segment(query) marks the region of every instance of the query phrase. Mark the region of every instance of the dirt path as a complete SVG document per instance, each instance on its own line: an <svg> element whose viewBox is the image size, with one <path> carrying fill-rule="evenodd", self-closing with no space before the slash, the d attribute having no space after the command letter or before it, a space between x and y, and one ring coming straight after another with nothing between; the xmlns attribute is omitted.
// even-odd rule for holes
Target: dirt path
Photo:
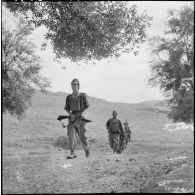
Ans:
<svg viewBox="0 0 195 195"><path fill-rule="evenodd" d="M193 155L183 148L183 154L180 147L178 151L176 148L169 148L169 153L165 153L166 147L161 151L150 145L145 143L132 142L124 152L120 155L112 154L111 150L91 150L91 154L89 158L86 158L83 150L78 150L77 153L78 157L71 160L65 158L69 151L66 151L47 144L41 146L37 145L32 145L32 143L25 147L18 146L20 149L7 153L5 158L3 158L3 193L77 193L90 193L123 192L173 192L177 190L181 192L183 189L189 192L193 190L193 176L191 171L193 166ZM186 158L173 160L167 160L167 156L186 156ZM145 148L144 152L140 152L140 147ZM16 145L9 145L11 151L11 146L16 149ZM132 147L134 152L132 153Z"/></svg>
<svg viewBox="0 0 195 195"><path fill-rule="evenodd" d="M53 155L43 154L32 154L31 157L15 158L11 158L6 162L4 162L4 179L3 177L4 185L4 193L79 193L108 192L115 191L117 186L120 182L120 175L122 176L123 169L115 169L112 167L120 166L125 163L123 162L121 156L117 162L116 159L119 158L110 154L106 155L106 158L99 155L92 155L88 158L85 157L83 151L79 150L77 153L78 157L74 159L70 160L66 159L63 151L59 152L53 151Z"/></svg>

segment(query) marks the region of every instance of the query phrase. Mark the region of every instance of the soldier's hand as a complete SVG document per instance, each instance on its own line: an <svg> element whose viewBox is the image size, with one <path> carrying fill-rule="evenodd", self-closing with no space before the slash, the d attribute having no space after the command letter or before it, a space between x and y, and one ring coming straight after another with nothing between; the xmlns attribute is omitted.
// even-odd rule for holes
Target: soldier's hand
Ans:
<svg viewBox="0 0 195 195"><path fill-rule="evenodd" d="M76 116L72 114L70 114L70 117L72 121L75 120Z"/></svg>

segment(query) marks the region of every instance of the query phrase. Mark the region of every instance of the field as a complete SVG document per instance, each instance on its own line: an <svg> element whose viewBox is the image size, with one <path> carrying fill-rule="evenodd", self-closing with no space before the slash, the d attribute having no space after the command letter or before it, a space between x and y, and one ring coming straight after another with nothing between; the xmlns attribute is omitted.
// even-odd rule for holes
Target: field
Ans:
<svg viewBox="0 0 195 195"><path fill-rule="evenodd" d="M90 157L86 158L83 150L80 144L78 144L77 152L77 158L70 160L65 158L69 153L66 140L67 129L62 128L57 120L57 116L61 114L65 114L64 107L66 93L54 93L42 94L38 92L32 99L32 105L27 111L26 118L20 121L8 115L3 115L2 146L2 194L33 193L92 193L123 192L155 192L159 193L164 192L194 192L194 131L191 129L182 129L175 131L169 131L164 128L166 124L171 123L166 116L166 106L163 102L153 101L135 104L112 103L100 99L89 97L90 107L88 110L86 118L91 119L92 123L87 124L87 133L90 143ZM110 118L113 110L118 111L118 118L123 122L127 119L132 130L132 138L125 151L119 155L113 154L108 142L108 137L105 125L106 121Z"/></svg>

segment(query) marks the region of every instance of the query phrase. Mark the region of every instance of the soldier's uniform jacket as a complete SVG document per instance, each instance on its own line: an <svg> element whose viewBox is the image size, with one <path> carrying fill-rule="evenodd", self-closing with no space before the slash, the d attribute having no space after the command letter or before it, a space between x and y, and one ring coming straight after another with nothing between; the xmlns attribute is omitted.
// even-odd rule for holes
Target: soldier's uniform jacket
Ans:
<svg viewBox="0 0 195 195"><path fill-rule="evenodd" d="M76 120L76 122L70 120L69 118L69 123L67 127L67 134L69 138L69 146L72 153L75 149L77 144L76 134L76 132L79 137L83 147L85 151L88 151L89 149L89 144L88 139L85 134L86 134L86 130L84 126L86 124L80 120ZM66 98L66 103L64 109L68 111L70 111L76 116L81 116L83 111L90 106L89 105L87 98L87 95L84 93L80 93L79 95L75 97L73 94L68 95Z"/></svg>
<svg viewBox="0 0 195 195"><path fill-rule="evenodd" d="M120 120L116 118L117 119L111 118L107 121L106 126L108 130L109 128L111 134L112 133L118 133L123 132L123 128Z"/></svg>
<svg viewBox="0 0 195 195"><path fill-rule="evenodd" d="M87 99L87 95L85 93L81 93L76 97L72 94L68 95L66 98L66 104L64 109L70 111L72 111L73 114L82 113L85 109L89 107L89 104Z"/></svg>
<svg viewBox="0 0 195 195"><path fill-rule="evenodd" d="M131 132L130 128L129 127L125 127L125 131L130 134Z"/></svg>

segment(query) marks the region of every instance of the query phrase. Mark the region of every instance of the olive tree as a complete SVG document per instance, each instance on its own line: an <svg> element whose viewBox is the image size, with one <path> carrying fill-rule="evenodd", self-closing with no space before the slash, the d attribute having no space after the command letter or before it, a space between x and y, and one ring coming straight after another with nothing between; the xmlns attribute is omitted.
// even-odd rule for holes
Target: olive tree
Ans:
<svg viewBox="0 0 195 195"><path fill-rule="evenodd" d="M24 117L26 109L31 103L31 96L35 93L35 89L39 89L43 92L45 92L46 88L50 86L50 81L40 75L40 70L41 68L40 63L40 59L35 53L35 47L32 42L28 41L28 36L30 35L32 30L24 21L20 19L16 29L12 30L9 29L5 22L2 25L2 87L2 107L3 113L9 112L12 115L16 116L20 119Z"/></svg>
<svg viewBox="0 0 195 195"><path fill-rule="evenodd" d="M146 37L146 31L150 24L151 17L144 13L139 14L135 5L129 6L127 1L81 1L83 2L75 1L60 1L52 2L46 1L48 2L6 2L6 6L11 12L25 16L26 20L35 28L42 26L46 27L48 31L45 35L47 42L43 43L43 49L49 40L50 42L57 60L64 58L68 58L74 62L81 61L87 62L93 60L107 59L114 56L118 58L122 52L132 52L137 55L139 45L145 41Z"/></svg>
<svg viewBox="0 0 195 195"><path fill-rule="evenodd" d="M169 115L168 113L169 118L176 122L179 121L187 122L191 122L193 119L194 84L194 9L189 6L184 6L182 9L173 11L174 10L170 10L169 13L168 23L169 30L166 32L164 37L154 37L151 41L153 48L154 59L151 62L151 77L148 82L153 86L159 86L164 93L168 100L171 109Z"/></svg>

